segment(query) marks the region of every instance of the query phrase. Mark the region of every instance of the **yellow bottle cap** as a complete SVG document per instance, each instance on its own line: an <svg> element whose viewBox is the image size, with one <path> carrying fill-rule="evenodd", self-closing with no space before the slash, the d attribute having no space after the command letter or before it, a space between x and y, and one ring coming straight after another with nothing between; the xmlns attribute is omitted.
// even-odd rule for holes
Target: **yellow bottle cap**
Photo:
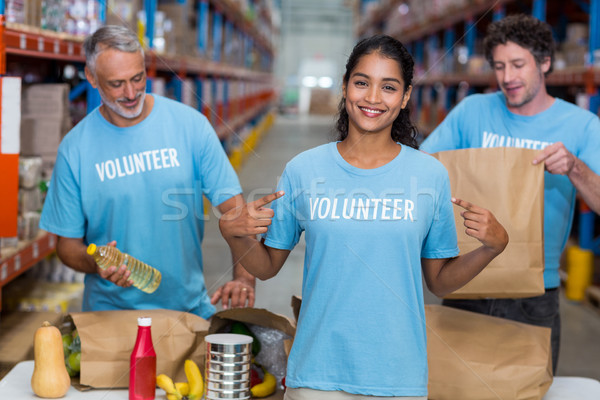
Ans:
<svg viewBox="0 0 600 400"><path fill-rule="evenodd" d="M96 251L97 246L95 244L91 243L88 247L87 249L87 253L90 255L93 255Z"/></svg>

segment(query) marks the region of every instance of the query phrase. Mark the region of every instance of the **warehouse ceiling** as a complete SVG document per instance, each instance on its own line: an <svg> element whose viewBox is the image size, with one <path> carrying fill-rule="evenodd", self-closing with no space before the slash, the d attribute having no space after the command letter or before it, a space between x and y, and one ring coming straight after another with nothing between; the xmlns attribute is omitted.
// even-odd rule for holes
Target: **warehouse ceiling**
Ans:
<svg viewBox="0 0 600 400"><path fill-rule="evenodd" d="M321 32L326 33L347 33L351 34L353 25L354 7L354 1L344 0L282 0L282 34L297 34Z"/></svg>

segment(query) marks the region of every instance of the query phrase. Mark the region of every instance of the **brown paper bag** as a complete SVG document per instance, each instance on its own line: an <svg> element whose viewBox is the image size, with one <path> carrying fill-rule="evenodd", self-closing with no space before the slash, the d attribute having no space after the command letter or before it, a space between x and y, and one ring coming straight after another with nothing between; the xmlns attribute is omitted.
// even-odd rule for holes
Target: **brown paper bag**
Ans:
<svg viewBox="0 0 600 400"><path fill-rule="evenodd" d="M286 354L289 355L295 334L296 330L296 322L285 316L273 313L265 309L251 308L236 308L221 311L214 315L211 321L209 333L216 333L222 331L225 326L231 321L237 321L249 324L259 325L265 327L278 330L290 336L290 339L284 340L284 349Z"/></svg>
<svg viewBox="0 0 600 400"><path fill-rule="evenodd" d="M234 308L218 312L212 317L210 326L209 333L216 333L222 331L222 328L230 321L236 321L258 325L278 330L288 335L293 338L295 334L296 326L295 322L285 316L273 313L265 309L245 307L247 308Z"/></svg>
<svg viewBox="0 0 600 400"><path fill-rule="evenodd" d="M550 340L550 329L437 305L426 305L428 363L429 367L429 400L494 400L502 399L523 400L541 399L548 390L552 382L552 366Z"/></svg>
<svg viewBox="0 0 600 400"><path fill-rule="evenodd" d="M445 298L516 298L536 296L544 293L543 271L544 267L543 227L544 169L542 164L532 166L532 160L539 151L528 149L499 147L495 148L476 148L440 152L432 155L444 164L449 173L452 196L468 201L491 211L509 233L509 242L505 250L469 283ZM479 241L466 235L463 218L459 215L463 208L456 206L454 208L460 254L466 253L482 245Z"/></svg>
<svg viewBox="0 0 600 400"><path fill-rule="evenodd" d="M194 314L161 309L157 310L126 310L72 313L71 316L80 336L82 344L80 384L98 388L107 388L128 387L130 356L137 338L137 318L143 316L152 317L152 338L157 357L157 374L163 373L171 377L176 381L186 381L183 369L185 359L191 359L200 364L204 356L204 350L202 343L209 329L209 322Z"/></svg>

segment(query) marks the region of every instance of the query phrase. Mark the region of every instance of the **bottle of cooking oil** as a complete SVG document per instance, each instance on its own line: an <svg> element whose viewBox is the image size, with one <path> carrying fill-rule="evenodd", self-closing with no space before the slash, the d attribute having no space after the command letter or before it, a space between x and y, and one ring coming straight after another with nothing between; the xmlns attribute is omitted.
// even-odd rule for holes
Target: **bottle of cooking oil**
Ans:
<svg viewBox="0 0 600 400"><path fill-rule="evenodd" d="M129 279L133 281L133 286L147 293L153 293L159 286L162 277L160 272L154 268L126 253L124 253L115 247L111 246L97 246L92 243L87 247L87 253L92 256L101 269L105 269L113 265L119 267L124 264L131 273Z"/></svg>

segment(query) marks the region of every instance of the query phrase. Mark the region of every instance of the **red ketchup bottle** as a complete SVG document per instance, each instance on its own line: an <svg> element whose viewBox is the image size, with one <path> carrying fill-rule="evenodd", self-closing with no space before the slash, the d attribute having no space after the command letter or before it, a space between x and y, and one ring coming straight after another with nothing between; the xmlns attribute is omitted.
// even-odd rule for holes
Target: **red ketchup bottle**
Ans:
<svg viewBox="0 0 600 400"><path fill-rule="evenodd" d="M147 317L138 318L138 331L135 345L130 357L129 394L129 400L151 400L155 398L156 375L156 354L153 345L151 333L151 318Z"/></svg>

